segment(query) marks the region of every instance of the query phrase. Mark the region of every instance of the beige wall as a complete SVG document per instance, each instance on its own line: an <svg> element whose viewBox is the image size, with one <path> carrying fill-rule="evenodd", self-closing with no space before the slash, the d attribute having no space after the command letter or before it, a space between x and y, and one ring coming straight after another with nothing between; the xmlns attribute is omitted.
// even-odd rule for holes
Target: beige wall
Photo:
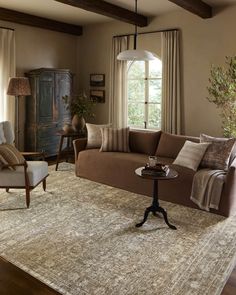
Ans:
<svg viewBox="0 0 236 295"><path fill-rule="evenodd" d="M70 69L74 74L76 71L77 41L77 37L71 35L22 25L0 21L0 26L15 29L16 45L16 68L17 76L24 76L24 73L30 70L43 67L54 68L63 68ZM24 99L21 99L20 104L20 129L21 149L23 149L24 139L25 111L25 103Z"/></svg>
<svg viewBox="0 0 236 295"><path fill-rule="evenodd" d="M178 28L181 30L182 48L183 79L183 91L182 96L184 111L183 117L184 125L184 133L197 136L201 131L216 136L222 135L221 122L218 111L215 106L207 101L207 88L210 68L211 64L223 64L226 55L236 55L236 41L234 35L234 29L236 26L236 6L231 6L221 11L217 11L215 16L211 19L204 20L183 10L179 10L153 19L148 27L138 31L147 31L174 28ZM100 123L108 122L109 77L109 62L112 36L118 34L133 33L133 26L114 21L106 24L88 26L84 28L84 35L78 38L78 60L77 69L80 88L89 91L89 73L106 73L106 103L97 105L95 122ZM157 51L160 46L160 39L157 34L145 35L145 47L150 50ZM140 39L137 46L140 48L144 46L144 41Z"/></svg>

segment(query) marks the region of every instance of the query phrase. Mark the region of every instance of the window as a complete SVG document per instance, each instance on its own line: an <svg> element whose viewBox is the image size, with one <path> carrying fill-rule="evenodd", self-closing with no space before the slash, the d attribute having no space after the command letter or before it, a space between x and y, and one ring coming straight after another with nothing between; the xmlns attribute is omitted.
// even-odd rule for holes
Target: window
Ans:
<svg viewBox="0 0 236 295"><path fill-rule="evenodd" d="M162 64L161 60L157 59L152 61L136 61L131 64L128 64L129 69L128 72L128 126L136 128L159 129L161 128L161 96L162 74Z"/></svg>

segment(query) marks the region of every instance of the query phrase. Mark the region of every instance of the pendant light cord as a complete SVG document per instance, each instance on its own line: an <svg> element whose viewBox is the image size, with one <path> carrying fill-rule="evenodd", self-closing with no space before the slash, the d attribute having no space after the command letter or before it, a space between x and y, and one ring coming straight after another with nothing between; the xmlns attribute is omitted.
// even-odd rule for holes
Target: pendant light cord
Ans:
<svg viewBox="0 0 236 295"><path fill-rule="evenodd" d="M137 46L137 24L135 24L135 28L134 41L134 50L136 50ZM135 12L137 15L137 0L135 0Z"/></svg>

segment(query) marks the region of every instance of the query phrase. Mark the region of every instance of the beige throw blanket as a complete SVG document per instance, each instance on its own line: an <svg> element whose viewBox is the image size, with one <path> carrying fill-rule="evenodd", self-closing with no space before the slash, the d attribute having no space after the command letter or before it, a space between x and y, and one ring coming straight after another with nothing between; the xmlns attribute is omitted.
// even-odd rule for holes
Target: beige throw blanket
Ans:
<svg viewBox="0 0 236 295"><path fill-rule="evenodd" d="M226 172L221 170L202 169L195 173L193 180L192 189L192 190L190 199L202 209L208 211L210 210L210 208L218 210L221 195L225 178Z"/></svg>

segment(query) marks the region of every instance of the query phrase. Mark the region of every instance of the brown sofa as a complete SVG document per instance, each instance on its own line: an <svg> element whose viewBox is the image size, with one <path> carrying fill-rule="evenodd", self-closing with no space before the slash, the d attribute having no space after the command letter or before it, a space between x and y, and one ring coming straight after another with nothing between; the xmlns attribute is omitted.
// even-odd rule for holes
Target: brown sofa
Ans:
<svg viewBox="0 0 236 295"><path fill-rule="evenodd" d="M164 132L130 131L129 137L130 153L110 152L99 152L99 149L86 149L87 139L79 139L74 141L74 145L76 161L76 175L94 181L123 189L140 194L152 196L152 181L136 176L134 172L136 168L143 166L147 163L149 155L156 155L161 162L165 164L169 164L179 173L179 177L173 180L167 181L159 181L159 198L163 200L195 208L198 208L190 199L191 190L193 177L195 172L187 168L172 164L174 160L183 146L186 140L190 140L195 142L199 142L199 138L194 137L173 135ZM236 158L231 165L228 171L221 198L219 210L212 210L210 211L224 216L236 214Z"/></svg>

